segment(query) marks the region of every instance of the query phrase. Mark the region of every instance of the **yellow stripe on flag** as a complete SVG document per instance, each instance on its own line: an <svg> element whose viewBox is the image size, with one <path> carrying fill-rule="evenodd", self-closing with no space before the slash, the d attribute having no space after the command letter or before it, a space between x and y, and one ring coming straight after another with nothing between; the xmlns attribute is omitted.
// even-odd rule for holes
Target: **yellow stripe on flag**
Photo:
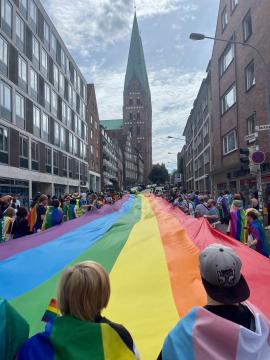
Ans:
<svg viewBox="0 0 270 360"><path fill-rule="evenodd" d="M111 360L115 359L120 360L135 360L136 358L132 351L128 349L128 348L124 343L116 331L111 328L110 325L106 324L101 324L101 326L103 345L104 359L107 360Z"/></svg>
<svg viewBox="0 0 270 360"><path fill-rule="evenodd" d="M168 333L178 321L178 315L171 289L165 254L164 253L157 222L149 202L142 196L142 216L140 221L134 227L125 246L119 256L110 274L112 294L108 309L106 311L106 316L111 320L123 324L130 332L134 340L140 354L142 360L147 359L147 360L156 359L161 349L165 338Z"/></svg>

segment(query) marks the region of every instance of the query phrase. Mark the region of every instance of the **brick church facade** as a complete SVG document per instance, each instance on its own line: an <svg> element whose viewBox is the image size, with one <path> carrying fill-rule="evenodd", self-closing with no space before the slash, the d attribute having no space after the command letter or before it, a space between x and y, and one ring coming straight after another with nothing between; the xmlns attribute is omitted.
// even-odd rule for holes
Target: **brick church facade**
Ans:
<svg viewBox="0 0 270 360"><path fill-rule="evenodd" d="M134 19L130 46L125 80L123 110L124 131L132 133L132 140L135 146L142 156L144 163L144 182L149 183L148 176L152 167L152 114L151 95L145 61L143 48L136 15L135 13Z"/></svg>

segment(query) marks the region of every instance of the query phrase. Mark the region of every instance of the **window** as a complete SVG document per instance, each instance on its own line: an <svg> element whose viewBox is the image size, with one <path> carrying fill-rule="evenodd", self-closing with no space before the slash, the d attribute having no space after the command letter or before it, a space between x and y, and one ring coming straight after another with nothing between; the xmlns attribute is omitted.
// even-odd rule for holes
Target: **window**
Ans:
<svg viewBox="0 0 270 360"><path fill-rule="evenodd" d="M12 34L12 7L11 3L7 0L2 0L1 8L2 26L3 29L8 36L11 36Z"/></svg>
<svg viewBox="0 0 270 360"><path fill-rule="evenodd" d="M52 103L51 101L52 108L52 112L56 117L57 115L58 104L57 101L57 95L53 90L51 95L52 99Z"/></svg>
<svg viewBox="0 0 270 360"><path fill-rule="evenodd" d="M34 59L35 57L36 62L40 63L39 62L39 44L38 40L34 37L32 39L32 48L33 46L32 51Z"/></svg>
<svg viewBox="0 0 270 360"><path fill-rule="evenodd" d="M45 162L46 166L50 166L52 165L52 161L51 154L52 156L51 148L47 147L45 149Z"/></svg>
<svg viewBox="0 0 270 360"><path fill-rule="evenodd" d="M54 85L58 90L59 76L59 71L56 65L54 63Z"/></svg>
<svg viewBox="0 0 270 360"><path fill-rule="evenodd" d="M8 53L8 47L7 42L2 38L4 37L0 36L0 71L7 75L7 71Z"/></svg>
<svg viewBox="0 0 270 360"><path fill-rule="evenodd" d="M3 163L8 164L8 132L7 128L0 126L0 163Z"/></svg>
<svg viewBox="0 0 270 360"><path fill-rule="evenodd" d="M245 17L243 21L243 35L245 43L248 40L252 34L252 22L250 10L247 15Z"/></svg>
<svg viewBox="0 0 270 360"><path fill-rule="evenodd" d="M69 133L69 151L72 155L73 151L73 137L72 133Z"/></svg>
<svg viewBox="0 0 270 360"><path fill-rule="evenodd" d="M56 38L54 34L52 32L51 35L51 39L50 37L51 43L51 50L56 53Z"/></svg>
<svg viewBox="0 0 270 360"><path fill-rule="evenodd" d="M16 43L18 47L22 50L23 50L24 46L24 22L21 18L21 17L16 14Z"/></svg>
<svg viewBox="0 0 270 360"><path fill-rule="evenodd" d="M38 143L33 141L31 143L31 157L32 161L37 162L39 161L39 157L38 154L39 156L38 152L39 154L38 147ZM37 166L33 166L33 162L32 165L32 169L34 170L38 170L34 168Z"/></svg>
<svg viewBox="0 0 270 360"><path fill-rule="evenodd" d="M63 49L61 49L61 65L64 70L65 68L66 59L65 54Z"/></svg>
<svg viewBox="0 0 270 360"><path fill-rule="evenodd" d="M74 131L77 135L78 133L78 124L79 120L77 114L74 114Z"/></svg>
<svg viewBox="0 0 270 360"><path fill-rule="evenodd" d="M55 175L58 175L59 161L59 154L58 152L54 150L53 153L53 161L54 171L53 171Z"/></svg>
<svg viewBox="0 0 270 360"><path fill-rule="evenodd" d="M224 31L228 23L228 19L227 8L225 7L221 15L221 19L222 31Z"/></svg>
<svg viewBox="0 0 270 360"><path fill-rule="evenodd" d="M54 144L58 146L59 146L60 132L60 127L58 123L56 122L54 122Z"/></svg>
<svg viewBox="0 0 270 360"><path fill-rule="evenodd" d="M41 123L40 113L40 109L39 109L35 106L33 106L33 131L35 136L40 137Z"/></svg>
<svg viewBox="0 0 270 360"><path fill-rule="evenodd" d="M203 136L206 137L209 133L209 122L208 121L204 124L203 129Z"/></svg>
<svg viewBox="0 0 270 360"><path fill-rule="evenodd" d="M204 156L204 163L205 165L209 163L210 161L210 154L209 147L206 151L205 149Z"/></svg>
<svg viewBox="0 0 270 360"><path fill-rule="evenodd" d="M25 60L20 56L18 58L18 74L19 80L24 81L22 82L27 83L27 64Z"/></svg>
<svg viewBox="0 0 270 360"><path fill-rule="evenodd" d="M77 155L78 153L78 142L76 137L74 135L73 140L73 145L74 155Z"/></svg>
<svg viewBox="0 0 270 360"><path fill-rule="evenodd" d="M130 113L129 116L129 120L133 120L133 113Z"/></svg>
<svg viewBox="0 0 270 360"><path fill-rule="evenodd" d="M46 140L48 140L49 128L49 119L47 114L43 113L42 116L42 138Z"/></svg>
<svg viewBox="0 0 270 360"><path fill-rule="evenodd" d="M256 117L254 113L253 115L248 118L247 121L247 125L248 135L254 134L256 131Z"/></svg>
<svg viewBox="0 0 270 360"><path fill-rule="evenodd" d="M70 84L68 82L68 100L71 105L72 105L72 89Z"/></svg>
<svg viewBox="0 0 270 360"><path fill-rule="evenodd" d="M20 135L20 167L24 168L28 168L28 154L29 150L28 146L28 138L22 135Z"/></svg>
<svg viewBox="0 0 270 360"><path fill-rule="evenodd" d="M22 14L26 17L27 17L27 0L19 0L19 8Z"/></svg>
<svg viewBox="0 0 270 360"><path fill-rule="evenodd" d="M254 61L252 61L245 69L245 83L246 91L247 91L252 87L255 85L255 72Z"/></svg>
<svg viewBox="0 0 270 360"><path fill-rule="evenodd" d="M65 124L66 123L67 111L67 107L64 101L62 101L62 120Z"/></svg>
<svg viewBox="0 0 270 360"><path fill-rule="evenodd" d="M66 108L66 115L67 125L70 129L71 127L71 110L67 105Z"/></svg>
<svg viewBox="0 0 270 360"><path fill-rule="evenodd" d="M33 93L34 91L34 95L36 96L38 91L38 76L36 71L31 68L30 71L30 88Z"/></svg>
<svg viewBox="0 0 270 360"><path fill-rule="evenodd" d="M140 112L137 112L137 120L140 120Z"/></svg>
<svg viewBox="0 0 270 360"><path fill-rule="evenodd" d="M39 158L38 143L37 143L34 141L32 141L31 144L31 154L32 166L32 170L34 170L38 171L39 169Z"/></svg>
<svg viewBox="0 0 270 360"><path fill-rule="evenodd" d="M0 99L1 113L1 117L8 121L11 121L11 90L10 86L3 82L1 82L0 85Z"/></svg>
<svg viewBox="0 0 270 360"><path fill-rule="evenodd" d="M140 98L137 98L137 102L136 100L137 106L138 106L142 105L141 104Z"/></svg>
<svg viewBox="0 0 270 360"><path fill-rule="evenodd" d="M47 53L42 47L41 54L41 65L46 75L47 75L48 67L48 58Z"/></svg>
<svg viewBox="0 0 270 360"><path fill-rule="evenodd" d="M28 159L28 138L22 135L20 135L20 157L23 158ZM28 165L27 166L28 168Z"/></svg>
<svg viewBox="0 0 270 360"><path fill-rule="evenodd" d="M235 150L236 150L237 146L236 137L236 132L237 131L233 130L225 136L223 138L223 154L225 155Z"/></svg>
<svg viewBox="0 0 270 360"><path fill-rule="evenodd" d="M83 142L81 141L79 141L80 147L80 154L79 154L82 159L83 157Z"/></svg>
<svg viewBox="0 0 270 360"><path fill-rule="evenodd" d="M34 0L30 0L30 18L31 20L34 24L35 26L37 23L37 8L34 2L32 1Z"/></svg>
<svg viewBox="0 0 270 360"><path fill-rule="evenodd" d="M59 93L60 91L63 95L64 91L64 76L60 71L59 74Z"/></svg>
<svg viewBox="0 0 270 360"><path fill-rule="evenodd" d="M73 105L73 108L76 109L76 100L77 98L75 90L73 90L73 97L72 101Z"/></svg>
<svg viewBox="0 0 270 360"><path fill-rule="evenodd" d="M60 148L63 150L67 149L66 148L65 132L65 131L64 127L60 127Z"/></svg>
<svg viewBox="0 0 270 360"><path fill-rule="evenodd" d="M221 113L222 115L233 106L236 102L236 92L235 83L223 96L221 100Z"/></svg>
<svg viewBox="0 0 270 360"><path fill-rule="evenodd" d="M82 128L82 123L80 119L78 121L78 134L81 138Z"/></svg>
<svg viewBox="0 0 270 360"><path fill-rule="evenodd" d="M131 97L129 100L129 106L132 106L133 104L133 99Z"/></svg>
<svg viewBox="0 0 270 360"><path fill-rule="evenodd" d="M50 106L51 98L50 100L51 95L50 86L46 83L44 83L44 93L45 103L45 107L51 108L50 107Z"/></svg>
<svg viewBox="0 0 270 360"><path fill-rule="evenodd" d="M16 108L16 125L24 129L25 125L25 101L24 97L17 93L16 94L16 102L15 100Z"/></svg>
<svg viewBox="0 0 270 360"><path fill-rule="evenodd" d="M231 12L233 12L238 4L238 0L231 0Z"/></svg>
<svg viewBox="0 0 270 360"><path fill-rule="evenodd" d="M222 55L220 59L220 75L221 77L232 62L234 58L234 45L230 43L226 48Z"/></svg>
<svg viewBox="0 0 270 360"><path fill-rule="evenodd" d="M49 26L45 20L44 23L44 40L48 45L50 42L50 31Z"/></svg>

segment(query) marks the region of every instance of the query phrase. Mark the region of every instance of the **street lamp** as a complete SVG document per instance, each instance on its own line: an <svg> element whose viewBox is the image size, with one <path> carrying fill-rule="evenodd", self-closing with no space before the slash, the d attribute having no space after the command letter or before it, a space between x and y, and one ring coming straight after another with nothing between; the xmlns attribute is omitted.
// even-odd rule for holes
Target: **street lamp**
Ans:
<svg viewBox="0 0 270 360"><path fill-rule="evenodd" d="M269 87L269 75L267 63L264 57L260 51L259 49L252 45L251 44L238 41L221 39L219 38L207 36L203 34L199 33L192 33L190 34L190 38L191 40L200 41L206 39L228 43L238 45L245 46L253 49L257 54L261 60L263 64L266 76L264 77L265 79L265 93L266 103L267 119L267 123L270 124L270 107L269 96L270 92ZM261 171L262 170L260 170L258 175L257 176L257 185L259 196L259 200L260 210L261 208L263 203L262 194Z"/></svg>

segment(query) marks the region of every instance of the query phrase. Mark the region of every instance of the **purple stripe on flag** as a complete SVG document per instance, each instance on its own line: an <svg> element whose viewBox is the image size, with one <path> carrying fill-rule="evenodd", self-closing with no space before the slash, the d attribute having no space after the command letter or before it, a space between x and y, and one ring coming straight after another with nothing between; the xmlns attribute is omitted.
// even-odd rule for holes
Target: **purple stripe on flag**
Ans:
<svg viewBox="0 0 270 360"><path fill-rule="evenodd" d="M62 225L56 226L45 231L14 240L11 240L5 243L0 244L0 260L2 260L21 252L41 245L48 242L52 241L61 236L77 228L95 220L103 216L105 216L119 210L128 199L130 195L127 195L123 197L123 199L118 201L113 205L105 205L100 209L96 209L79 218L66 222Z"/></svg>

